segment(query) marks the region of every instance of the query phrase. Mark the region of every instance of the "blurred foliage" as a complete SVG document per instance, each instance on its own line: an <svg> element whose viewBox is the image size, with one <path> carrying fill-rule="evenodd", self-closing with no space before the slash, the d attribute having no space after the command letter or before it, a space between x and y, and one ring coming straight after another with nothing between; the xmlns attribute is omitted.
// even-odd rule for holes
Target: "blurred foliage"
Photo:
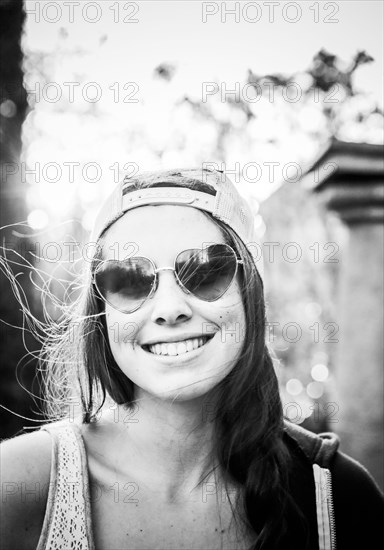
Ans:
<svg viewBox="0 0 384 550"><path fill-rule="evenodd" d="M18 156L21 145L20 129L24 118L27 105L26 92L23 86L23 74L21 69L22 55L20 44L21 32L25 17L22 0L1 0L0 5L0 65L1 69L0 80L0 139L1 147L0 156L1 162L11 161Z"/></svg>
<svg viewBox="0 0 384 550"><path fill-rule="evenodd" d="M289 131L298 132L305 131L308 139L313 137L321 142L333 137L346 140L366 142L383 142L383 112L375 102L355 88L353 78L356 70L362 65L373 62L373 58L364 51L358 51L349 63L345 63L337 56L323 49L313 56L312 64L305 70L288 75L280 74L257 75L253 70L249 69L245 83L254 89L254 94L240 93L235 97L229 94L225 101L232 107L244 113L248 122L262 117L259 98L274 104L275 111L284 113ZM215 119L215 107L210 108L186 96L185 101L199 108L204 118L212 115ZM276 132L275 136L265 137L266 141L277 143L280 139ZM232 130L229 116L225 121L217 121L226 123L228 131ZM165 71L166 79L170 80L170 69ZM159 76L164 74L157 68ZM261 106L266 104L261 100Z"/></svg>
<svg viewBox="0 0 384 550"><path fill-rule="evenodd" d="M21 147L21 128L27 109L27 95L23 85L21 38L25 15L22 0L1 0L0 5L0 167L1 174L0 193L0 211L1 245L6 246L23 256L27 254L29 243L27 239L19 239L8 225L26 219L25 188L18 172L19 158ZM22 416L29 418L37 418L34 401L28 391L40 392L35 384L36 370L36 361L33 356L25 357L26 349L36 349L36 342L23 328L23 319L18 302L11 292L9 281L0 268L0 357L0 369L1 377L0 404ZM9 437L19 431L28 422L1 407L0 412L1 437ZM35 296L27 273L19 273L18 279L24 291L26 299L33 309ZM8 254L16 259L12 251Z"/></svg>

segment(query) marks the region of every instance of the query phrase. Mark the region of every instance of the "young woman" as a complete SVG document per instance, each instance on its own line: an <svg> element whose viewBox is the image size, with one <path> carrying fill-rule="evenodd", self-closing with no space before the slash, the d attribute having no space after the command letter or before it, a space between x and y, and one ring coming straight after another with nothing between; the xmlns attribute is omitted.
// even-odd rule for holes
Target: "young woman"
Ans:
<svg viewBox="0 0 384 550"><path fill-rule="evenodd" d="M47 340L42 359L53 380L52 419L61 411L62 420L47 424L40 430L2 443L2 495L3 547L11 549L161 549L216 550L373 548L372 541L379 536L379 516L383 508L383 497L366 469L337 450L338 440L333 434L315 435L284 421L273 363L265 341L265 309L262 281L256 264L252 216L246 203L223 173L207 170L180 170L144 174L121 182L98 214L91 241L97 243L92 261L86 262L82 293L65 318L62 333Z"/></svg>

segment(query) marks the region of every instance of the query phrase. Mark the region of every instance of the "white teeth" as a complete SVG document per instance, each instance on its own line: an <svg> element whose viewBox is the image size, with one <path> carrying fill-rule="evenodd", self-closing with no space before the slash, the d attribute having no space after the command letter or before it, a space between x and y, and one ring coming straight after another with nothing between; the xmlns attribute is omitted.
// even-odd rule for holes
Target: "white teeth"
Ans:
<svg viewBox="0 0 384 550"><path fill-rule="evenodd" d="M187 346L185 342L181 342L177 344L177 354L179 355L187 352Z"/></svg>
<svg viewBox="0 0 384 550"><path fill-rule="evenodd" d="M161 344L161 354L167 355L167 344Z"/></svg>
<svg viewBox="0 0 384 550"><path fill-rule="evenodd" d="M172 356L181 355L192 351L200 347L205 343L205 339L202 337L198 338L194 338L179 342L165 343L159 343L148 346L150 352L157 355L167 355Z"/></svg>
<svg viewBox="0 0 384 550"><path fill-rule="evenodd" d="M172 343L171 343L167 345L167 351L168 355L172 355L173 356L177 355L177 349L176 344Z"/></svg>

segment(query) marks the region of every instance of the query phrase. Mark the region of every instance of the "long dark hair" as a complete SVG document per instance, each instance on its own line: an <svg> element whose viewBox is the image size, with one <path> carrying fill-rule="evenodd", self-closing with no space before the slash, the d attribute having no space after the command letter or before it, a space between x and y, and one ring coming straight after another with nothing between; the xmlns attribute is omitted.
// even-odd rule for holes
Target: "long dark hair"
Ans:
<svg viewBox="0 0 384 550"><path fill-rule="evenodd" d="M235 367L215 388L217 397L214 418L214 447L218 462L225 479L235 483L241 490L235 506L235 514L257 537L253 550L283 547L288 528L288 519L299 513L289 493L290 454L283 440L284 426L283 413L273 359L265 338L266 316L263 283L248 249L233 230L206 214L219 226L226 240L233 248L243 262L240 284L245 313L246 325L243 348ZM46 339L41 356L41 366L47 373L48 415L53 420L68 414L68 408L62 404L79 399L84 423L90 423L96 418L108 395L117 403L129 406L134 400L134 385L117 365L109 347L103 303L93 288L92 273L101 257L103 234L92 261L82 276L85 291L67 311L54 332ZM214 190L209 184L198 182L192 185L196 190L214 194ZM145 187L159 187L161 183L141 182L132 186L132 190ZM297 534L295 548L305 548L305 536Z"/></svg>

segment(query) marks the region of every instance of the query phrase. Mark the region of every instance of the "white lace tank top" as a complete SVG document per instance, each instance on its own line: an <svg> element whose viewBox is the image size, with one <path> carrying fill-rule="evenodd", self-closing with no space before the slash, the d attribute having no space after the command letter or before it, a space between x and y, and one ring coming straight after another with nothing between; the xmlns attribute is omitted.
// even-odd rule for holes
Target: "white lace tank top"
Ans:
<svg viewBox="0 0 384 550"><path fill-rule="evenodd" d="M95 550L92 526L88 471L85 447L78 425L73 423L51 426L46 426L42 428L50 433L53 439L50 483L44 522L38 545L36 550ZM329 470L314 464L313 469L316 491L316 501L319 542L319 550L333 550L335 546L335 535L332 515L333 509L330 474Z"/></svg>
<svg viewBox="0 0 384 550"><path fill-rule="evenodd" d="M49 490L45 515L43 526L38 545L36 550L94 550L91 516L88 471L86 454L83 440L78 426L73 423L59 426L46 426L42 428L51 434L53 442L52 448L51 471Z"/></svg>

